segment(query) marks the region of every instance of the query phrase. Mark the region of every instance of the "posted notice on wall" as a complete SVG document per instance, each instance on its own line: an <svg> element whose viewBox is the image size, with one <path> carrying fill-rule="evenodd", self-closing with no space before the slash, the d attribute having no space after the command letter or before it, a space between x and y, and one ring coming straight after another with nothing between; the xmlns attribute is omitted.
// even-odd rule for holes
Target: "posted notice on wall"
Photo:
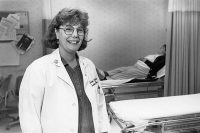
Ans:
<svg viewBox="0 0 200 133"><path fill-rule="evenodd" d="M20 16L17 14L10 14L5 18L6 17L1 18L0 25L0 41L15 40L16 40L16 29L19 29L20 27Z"/></svg>
<svg viewBox="0 0 200 133"><path fill-rule="evenodd" d="M20 65L20 56L15 49L11 44L12 43L8 43L4 42L6 43L0 43L0 66L15 66Z"/></svg>

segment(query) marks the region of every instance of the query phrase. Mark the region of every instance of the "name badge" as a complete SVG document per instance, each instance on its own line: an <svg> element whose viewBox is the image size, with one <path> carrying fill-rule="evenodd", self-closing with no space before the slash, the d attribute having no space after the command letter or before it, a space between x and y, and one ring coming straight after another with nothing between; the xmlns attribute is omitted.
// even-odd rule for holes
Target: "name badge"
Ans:
<svg viewBox="0 0 200 133"><path fill-rule="evenodd" d="M93 86L97 84L98 82L97 78L96 78L91 81L90 82L91 85Z"/></svg>

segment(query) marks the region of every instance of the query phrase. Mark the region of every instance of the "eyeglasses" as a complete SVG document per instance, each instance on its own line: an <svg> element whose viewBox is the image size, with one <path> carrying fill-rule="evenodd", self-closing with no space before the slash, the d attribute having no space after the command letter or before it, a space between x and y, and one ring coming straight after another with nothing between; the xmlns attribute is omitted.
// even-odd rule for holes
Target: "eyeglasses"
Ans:
<svg viewBox="0 0 200 133"><path fill-rule="evenodd" d="M79 36L83 36L84 34L84 29L79 27L80 28L75 28L71 26L67 26L64 28L60 28L58 29L63 29L64 33L67 35L72 35L73 34L75 29L76 29L77 33Z"/></svg>

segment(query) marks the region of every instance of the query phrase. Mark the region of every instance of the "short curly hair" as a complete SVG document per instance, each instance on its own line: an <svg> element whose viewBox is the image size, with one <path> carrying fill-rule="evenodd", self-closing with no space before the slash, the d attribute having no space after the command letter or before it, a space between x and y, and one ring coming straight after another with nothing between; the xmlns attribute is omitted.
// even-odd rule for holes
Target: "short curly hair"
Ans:
<svg viewBox="0 0 200 133"><path fill-rule="evenodd" d="M88 13L84 12L80 10L76 9L63 8L62 10L58 12L58 13L53 19L48 27L48 30L45 36L44 41L45 46L49 48L56 49L59 45L57 37L56 39L55 29L58 29L60 25L62 25L66 23L69 23L73 25L80 24L83 28L84 32L86 32L87 28L87 27L89 23L88 18L89 20ZM80 51L86 48L87 46L87 42L88 42L86 38L84 37L83 41L78 51Z"/></svg>

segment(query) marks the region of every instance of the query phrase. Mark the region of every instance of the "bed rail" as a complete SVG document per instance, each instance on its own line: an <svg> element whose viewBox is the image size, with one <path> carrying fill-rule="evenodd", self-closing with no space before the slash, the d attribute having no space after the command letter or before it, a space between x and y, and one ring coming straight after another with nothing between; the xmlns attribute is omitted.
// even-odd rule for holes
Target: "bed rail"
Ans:
<svg viewBox="0 0 200 133"><path fill-rule="evenodd" d="M159 118L152 119L142 125L136 126L130 122L129 121L125 121L121 119L118 118L108 104L108 112L110 119L114 120L121 129L121 132L124 133L143 133L142 131L140 132L140 129L145 129L145 133L200 133L200 113L189 114L185 115L175 116Z"/></svg>
<svg viewBox="0 0 200 133"><path fill-rule="evenodd" d="M162 80L155 80L157 81L147 82L131 83L126 83L118 85L113 86L108 88L104 88L105 92L106 101L107 103L111 101L116 101L116 96L121 95L128 95L132 94L136 95L141 94L157 94L159 98L160 97L164 96L163 95L164 87L164 81ZM139 90L132 92L116 92L117 89L126 88L132 88L130 89L138 88L142 88L144 87L148 88L146 90L142 89L144 90ZM157 89L152 90L148 89L150 87L157 87Z"/></svg>

